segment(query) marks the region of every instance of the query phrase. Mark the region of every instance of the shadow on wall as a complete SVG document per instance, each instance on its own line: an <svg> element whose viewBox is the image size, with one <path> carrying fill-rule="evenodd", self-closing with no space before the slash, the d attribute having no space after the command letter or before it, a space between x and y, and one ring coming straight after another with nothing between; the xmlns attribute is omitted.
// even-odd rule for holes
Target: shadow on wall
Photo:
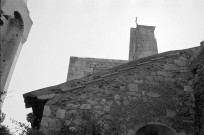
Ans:
<svg viewBox="0 0 204 135"><path fill-rule="evenodd" d="M152 123L148 124L141 126L136 130L136 134L134 135L177 135L176 131L172 128L169 127L162 124L155 124Z"/></svg>

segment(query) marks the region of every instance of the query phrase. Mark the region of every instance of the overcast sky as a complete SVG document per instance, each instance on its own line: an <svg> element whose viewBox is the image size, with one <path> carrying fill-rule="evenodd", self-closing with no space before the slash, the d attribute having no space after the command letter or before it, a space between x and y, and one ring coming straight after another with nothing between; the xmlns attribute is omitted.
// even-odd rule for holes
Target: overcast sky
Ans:
<svg viewBox="0 0 204 135"><path fill-rule="evenodd" d="M135 26L135 17L138 17L138 23L142 25L147 25L156 26L155 32L159 53L172 50L191 48L200 45L200 41L204 40L204 0L28 0L28 6L33 24L28 38L22 49L12 77L8 91L8 95L4 103L3 110L7 115L7 119L12 118L25 122L26 114L32 110L30 109L25 109L22 94L31 91L65 82L67 76L70 56L116 59L128 60L130 28Z"/></svg>

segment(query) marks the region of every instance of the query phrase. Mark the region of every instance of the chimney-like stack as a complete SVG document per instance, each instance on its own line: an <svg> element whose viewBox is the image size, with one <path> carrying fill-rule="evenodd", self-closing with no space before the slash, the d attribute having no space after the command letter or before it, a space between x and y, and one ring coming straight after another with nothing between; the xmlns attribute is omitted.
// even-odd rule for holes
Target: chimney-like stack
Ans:
<svg viewBox="0 0 204 135"><path fill-rule="evenodd" d="M155 26L150 26L138 25L136 21L136 28L131 28L130 33L130 38L129 55L129 61L137 60L138 59L149 56L156 54L158 54L157 43L156 39L154 35Z"/></svg>

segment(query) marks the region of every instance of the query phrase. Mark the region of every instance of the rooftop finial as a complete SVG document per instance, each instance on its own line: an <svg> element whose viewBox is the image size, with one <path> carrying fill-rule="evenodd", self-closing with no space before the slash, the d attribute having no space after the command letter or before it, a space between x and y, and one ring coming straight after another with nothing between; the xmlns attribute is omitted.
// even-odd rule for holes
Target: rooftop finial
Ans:
<svg viewBox="0 0 204 135"><path fill-rule="evenodd" d="M138 24L137 22L137 16L135 21L136 23L136 29Z"/></svg>

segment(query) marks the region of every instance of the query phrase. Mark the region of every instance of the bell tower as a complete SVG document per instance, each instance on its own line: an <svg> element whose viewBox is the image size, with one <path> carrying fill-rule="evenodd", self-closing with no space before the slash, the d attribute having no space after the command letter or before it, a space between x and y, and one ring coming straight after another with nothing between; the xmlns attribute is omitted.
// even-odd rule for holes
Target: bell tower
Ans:
<svg viewBox="0 0 204 135"><path fill-rule="evenodd" d="M129 61L137 60L138 59L149 56L156 54L158 54L157 43L156 39L154 35L155 26L152 26L138 25L137 21L137 17L136 19L136 28L131 28L130 33L130 37L129 54Z"/></svg>

